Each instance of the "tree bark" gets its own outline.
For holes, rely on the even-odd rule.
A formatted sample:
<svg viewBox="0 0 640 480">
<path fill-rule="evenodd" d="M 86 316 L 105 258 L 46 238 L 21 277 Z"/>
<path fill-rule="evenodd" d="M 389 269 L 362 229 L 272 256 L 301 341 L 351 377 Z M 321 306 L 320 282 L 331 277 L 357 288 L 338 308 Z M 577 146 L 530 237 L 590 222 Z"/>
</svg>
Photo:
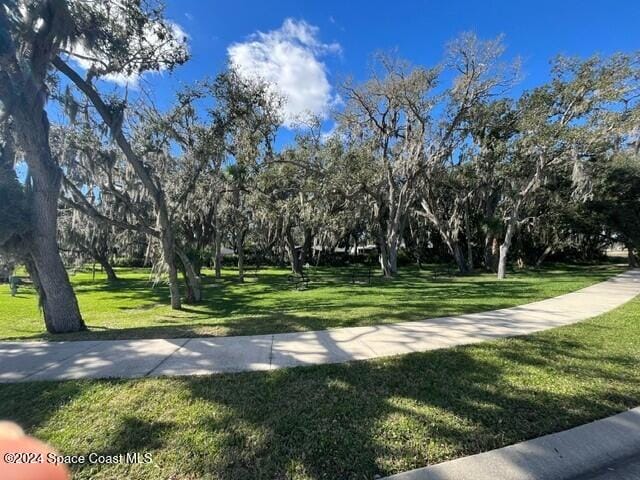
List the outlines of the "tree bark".
<svg viewBox="0 0 640 480">
<path fill-rule="evenodd" d="M 118 280 L 117 275 L 111 264 L 106 256 L 98 255 L 94 255 L 95 260 L 99 263 L 104 270 L 107 276 L 107 280 L 110 282 L 114 282 Z"/>
<path fill-rule="evenodd" d="M 495 239 L 492 233 L 487 233 L 484 244 L 484 258 L 483 260 L 485 269 L 488 271 L 495 272 L 496 270 L 494 249 L 495 247 L 494 245 Z"/>
<path fill-rule="evenodd" d="M 464 257 L 463 251 L 461 246 L 459 242 L 455 241 L 456 242 L 452 242 L 451 246 L 449 247 L 453 255 L 457 265 L 459 272 L 463 274 L 468 273 L 468 265 Z"/>
<path fill-rule="evenodd" d="M 214 247 L 215 249 L 214 258 L 215 278 L 220 280 L 221 276 L 222 261 L 221 244 L 221 234 L 219 228 L 219 222 L 216 217 L 216 227 L 214 241 Z"/>
<path fill-rule="evenodd" d="M 293 235 L 291 226 L 287 226 L 285 229 L 285 241 L 286 247 L 290 262 L 292 273 L 300 275 L 302 271 L 301 263 L 295 248 L 295 241 Z"/>
<path fill-rule="evenodd" d="M 640 267 L 640 262 L 637 255 L 634 252 L 634 250 L 632 246 L 627 246 L 628 254 L 628 263 L 629 267 L 633 268 L 637 268 Z"/>
<path fill-rule="evenodd" d="M 39 296 L 39 301 L 43 314 L 46 328 L 49 333 L 65 333 L 86 330 L 86 326 L 81 316 L 76 298 L 60 256 L 55 234 L 48 231 L 49 227 L 41 225 L 36 230 L 32 238 L 29 253 L 30 260 L 29 264 L 29 272 L 33 279 Z M 43 217 L 42 210 L 38 216 Z"/>
<path fill-rule="evenodd" d="M 50 333 L 74 332 L 86 329 L 76 298 L 60 255 L 57 240 L 57 208 L 61 185 L 62 171 L 52 155 L 49 140 L 49 123 L 45 107 L 47 92 L 45 82 L 51 54 L 57 47 L 57 40 L 49 33 L 37 35 L 38 42 L 29 42 L 25 55 L 17 56 L 17 47 L 11 36 L 9 24 L 10 9 L 3 6 L 0 16 L 0 99 L 3 121 L 10 115 L 13 129 L 28 166 L 31 182 L 28 186 L 32 211 L 30 216 L 31 228 L 25 247 L 28 267 L 37 289 L 46 327 Z M 54 14 L 48 21 L 57 21 Z"/>
<path fill-rule="evenodd" d="M 508 253 L 509 247 L 503 243 L 500 247 L 500 254 L 498 263 L 498 267 L 497 278 L 502 279 L 506 278 L 507 257 Z"/>
<path fill-rule="evenodd" d="M 474 268 L 473 259 L 473 250 L 471 229 L 468 208 L 468 200 L 465 204 L 464 211 L 465 231 L 467 247 L 467 265 L 466 263 L 467 272 L 473 272 Z"/>
<path fill-rule="evenodd" d="M 515 233 L 515 219 L 516 218 L 512 217 L 509 222 L 505 235 L 503 242 L 499 248 L 499 257 L 497 278 L 502 279 L 506 278 L 507 259 L 509 250 L 511 246 L 514 233 Z"/>
<path fill-rule="evenodd" d="M 306 265 L 312 257 L 312 253 L 313 233 L 311 228 L 306 227 L 304 230 L 304 238 L 303 243 L 300 260 L 301 265 Z"/>
<path fill-rule="evenodd" d="M 383 275 L 386 278 L 391 278 L 396 275 L 398 270 L 397 265 L 398 252 L 402 235 L 404 230 L 404 222 L 407 217 L 402 217 L 399 210 L 396 210 L 396 215 L 393 216 L 391 220 L 385 218 L 382 209 L 378 207 L 377 219 L 379 227 L 378 236 L 378 241 L 380 252 L 380 262 Z"/>
<path fill-rule="evenodd" d="M 547 246 L 543 252 L 539 257 L 536 262 L 535 267 L 538 268 L 541 266 L 548 256 L 550 254 L 553 252 L 553 247 L 549 245 L 550 246 Z"/>
<path fill-rule="evenodd" d="M 177 268 L 175 258 L 176 254 L 175 249 L 175 244 L 172 233 L 171 231 L 163 231 L 161 240 L 162 244 L 163 259 L 168 269 L 170 295 L 171 305 L 172 309 L 178 310 L 182 308 L 179 288 L 179 284 Z"/>
<path fill-rule="evenodd" d="M 388 243 L 383 239 L 380 243 L 380 263 L 383 275 L 386 278 L 392 278 L 397 272 L 397 263 L 398 247 L 397 242 L 392 241 Z"/>
<path fill-rule="evenodd" d="M 460 212 L 459 203 L 457 203 L 450 214 L 448 219 L 445 219 L 443 214 L 439 214 L 433 206 L 435 203 L 431 196 L 424 196 L 421 202 L 422 212 L 426 219 L 436 228 L 447 248 L 449 252 L 453 257 L 460 273 L 467 273 L 472 266 L 472 251 L 469 238 L 471 233 L 467 231 L 467 245 L 469 250 L 470 258 L 469 263 L 465 260 L 463 251 L 459 241 L 459 236 L 460 226 L 463 221 Z M 466 213 L 464 221 L 466 223 Z"/>
<path fill-rule="evenodd" d="M 238 278 L 239 282 L 244 283 L 244 232 L 239 232 L 236 238 L 236 249 L 238 257 L 237 265 L 238 267 Z"/>
<path fill-rule="evenodd" d="M 30 260 L 31 274 L 37 277 L 37 289 L 47 331 L 51 333 L 62 333 L 86 330 L 78 305 L 77 300 L 61 258 L 57 241 L 57 209 L 61 186 L 62 173 L 60 168 L 52 157 L 48 137 L 49 125 L 46 113 L 41 105 L 41 118 L 28 117 L 29 113 L 24 111 L 14 116 L 20 144 L 24 151 L 32 183 L 28 186 L 31 199 L 31 232 L 27 247 Z"/>
<path fill-rule="evenodd" d="M 185 252 L 178 248 L 176 248 L 176 252 L 182 264 L 187 287 L 187 295 L 186 297 L 187 303 L 196 303 L 202 300 L 201 278 L 196 273 L 195 268 Z"/>
</svg>

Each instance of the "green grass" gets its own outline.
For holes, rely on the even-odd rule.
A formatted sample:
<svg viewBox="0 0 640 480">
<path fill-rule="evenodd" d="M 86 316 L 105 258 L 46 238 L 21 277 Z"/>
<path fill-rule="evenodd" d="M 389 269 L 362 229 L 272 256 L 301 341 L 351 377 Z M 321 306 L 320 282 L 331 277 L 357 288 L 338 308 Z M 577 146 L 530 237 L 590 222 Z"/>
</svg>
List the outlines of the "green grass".
<svg viewBox="0 0 640 480">
<path fill-rule="evenodd" d="M 640 405 L 640 297 L 616 310 L 591 320 L 529 336 L 378 360 L 274 371 L 187 378 L 53 382 L 0 385 L 0 417 L 17 421 L 38 437 L 47 440 L 65 454 L 148 452 L 154 457 L 151 465 L 107 465 L 76 468 L 75 479 L 295 479 L 369 479 L 495 448 L 588 422 Z"/>
<path fill-rule="evenodd" d="M 512 274 L 504 281 L 497 281 L 492 273 L 433 279 L 432 270 L 402 269 L 398 277 L 391 282 L 376 277 L 371 285 L 351 285 L 349 269 L 312 269 L 310 289 L 296 292 L 287 281 L 288 271 L 283 269 L 266 269 L 248 277 L 246 283 L 240 284 L 235 280 L 234 271 L 225 270 L 221 281 L 213 281 L 211 271 L 206 271 L 204 286 L 205 301 L 197 305 L 186 305 L 182 311 L 170 310 L 167 285 L 154 286 L 149 282 L 149 270 L 118 269 L 120 280 L 110 285 L 99 272 L 94 281 L 89 270 L 71 276 L 83 315 L 90 331 L 77 334 L 49 336 L 45 333 L 34 290 L 22 286 L 17 298 L 10 297 L 8 285 L 0 285 L 0 339 L 48 339 L 57 340 L 139 338 L 166 338 L 260 334 L 389 323 L 503 308 L 559 295 L 593 284 L 621 271 L 622 267 L 609 265 L 556 265 L 537 271 L 523 271 Z"/>
</svg>

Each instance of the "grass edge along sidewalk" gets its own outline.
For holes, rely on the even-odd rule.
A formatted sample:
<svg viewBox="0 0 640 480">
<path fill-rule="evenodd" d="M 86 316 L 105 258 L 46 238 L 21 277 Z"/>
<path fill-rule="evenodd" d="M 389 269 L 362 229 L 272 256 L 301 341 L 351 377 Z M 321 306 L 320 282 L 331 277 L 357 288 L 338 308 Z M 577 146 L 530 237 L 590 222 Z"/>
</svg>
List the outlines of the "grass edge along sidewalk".
<svg viewBox="0 0 640 480">
<path fill-rule="evenodd" d="M 197 305 L 186 305 L 182 311 L 170 310 L 167 285 L 161 284 L 154 288 L 149 281 L 149 272 L 143 269 L 118 269 L 120 281 L 109 283 L 102 274 L 93 279 L 90 271 L 78 272 L 72 279 L 84 318 L 91 330 L 73 334 L 47 335 L 32 289 L 22 288 L 16 298 L 11 297 L 7 286 L 0 284 L 0 340 L 37 340 L 44 339 L 56 341 L 155 338 L 187 338 L 205 336 L 234 336 L 323 330 L 334 328 L 388 324 L 506 308 L 564 294 L 604 280 L 624 270 L 621 266 L 609 263 L 600 265 L 550 264 L 539 270 L 526 270 L 515 272 L 502 282 L 487 273 L 432 279 L 433 266 L 420 270 L 407 267 L 391 282 L 378 277 L 369 285 L 352 285 L 348 269 L 330 268 L 313 269 L 311 286 L 305 291 L 293 290 L 286 280 L 290 270 L 270 268 L 248 278 L 244 284 L 238 284 L 234 270 L 224 270 L 222 280 L 216 281 L 209 270 L 204 282 L 205 301 Z"/>
<path fill-rule="evenodd" d="M 153 464 L 106 465 L 77 468 L 74 478 L 189 479 L 227 478 L 357 479 L 397 473 L 501 447 L 603 418 L 640 405 L 640 297 L 617 309 L 587 321 L 531 335 L 447 349 L 367 361 L 264 372 L 217 375 L 208 377 L 23 383 L 0 386 L 0 418 L 16 420 L 35 435 L 50 442 L 65 454 L 147 452 L 153 455 Z"/>
</svg>

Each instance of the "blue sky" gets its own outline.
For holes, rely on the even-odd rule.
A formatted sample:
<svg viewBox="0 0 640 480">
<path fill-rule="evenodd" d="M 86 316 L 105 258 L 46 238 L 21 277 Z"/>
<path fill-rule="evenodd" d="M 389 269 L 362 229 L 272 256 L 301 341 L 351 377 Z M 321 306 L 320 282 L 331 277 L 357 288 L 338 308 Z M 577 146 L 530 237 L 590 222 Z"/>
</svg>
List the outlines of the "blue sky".
<svg viewBox="0 0 640 480">
<path fill-rule="evenodd" d="M 378 50 L 396 49 L 399 55 L 417 64 L 435 65 L 442 57 L 445 44 L 463 31 L 475 31 L 480 38 L 492 38 L 504 33 L 508 58 L 519 55 L 523 61 L 524 78 L 519 88 L 528 88 L 543 83 L 548 77 L 550 59 L 559 53 L 582 56 L 640 49 L 640 1 L 602 0 L 509 1 L 505 0 L 465 1 L 456 0 L 440 1 L 317 1 L 289 0 L 268 2 L 255 0 L 215 1 L 194 0 L 167 0 L 167 16 L 188 35 L 192 59 L 172 74 L 146 76 L 145 81 L 161 105 L 167 105 L 179 85 L 214 75 L 223 68 L 231 55 L 249 72 L 265 74 L 282 83 L 285 95 L 299 96 L 290 102 L 292 114 L 306 108 L 327 111 L 336 101 L 337 86 L 348 74 L 359 80 L 365 79 L 372 53 Z"/>
</svg>

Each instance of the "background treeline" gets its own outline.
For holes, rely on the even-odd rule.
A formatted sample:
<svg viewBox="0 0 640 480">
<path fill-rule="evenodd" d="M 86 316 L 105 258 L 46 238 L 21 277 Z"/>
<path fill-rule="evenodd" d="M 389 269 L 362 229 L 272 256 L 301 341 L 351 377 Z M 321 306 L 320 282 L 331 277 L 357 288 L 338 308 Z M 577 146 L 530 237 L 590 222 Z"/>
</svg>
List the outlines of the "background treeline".
<svg viewBox="0 0 640 480">
<path fill-rule="evenodd" d="M 159 109 L 145 92 L 135 96 L 111 87 L 100 79 L 175 68 L 189 59 L 185 41 L 164 17 L 161 5 L 151 1 L 13 1 L 0 12 L 0 145 L 0 241 L 5 259 L 25 263 L 38 291 L 49 332 L 75 331 L 85 327 L 64 266 L 95 261 L 115 280 L 114 264 L 152 265 L 155 272 L 168 278 L 173 308 L 202 299 L 201 270 L 210 265 L 218 278 L 224 256 L 236 264 L 240 282 L 248 265 L 287 265 L 297 274 L 307 265 L 376 262 L 384 276 L 392 278 L 403 264 L 439 261 L 454 263 L 461 273 L 483 268 L 505 278 L 508 262 L 539 266 L 546 258 L 595 259 L 614 243 L 626 247 L 630 264 L 636 264 L 640 241 L 640 55 L 618 54 L 605 58 L 556 58 L 547 83 L 518 94 L 519 62 L 505 62 L 501 39 L 484 41 L 465 33 L 448 45 L 442 62 L 433 66 L 413 65 L 392 55 L 377 54 L 369 78 L 362 83 L 347 81 L 340 87 L 343 104 L 333 115 L 335 129 L 323 133 L 321 119 L 300 119 L 294 140 L 277 149 L 283 101 L 268 84 L 241 76 L 230 66 L 226 71 L 176 92 L 172 108 Z M 26 179 L 18 179 L 14 166 L 22 161 L 27 167 Z M 48 119 L 53 110 L 58 121 Z"/>
</svg>

